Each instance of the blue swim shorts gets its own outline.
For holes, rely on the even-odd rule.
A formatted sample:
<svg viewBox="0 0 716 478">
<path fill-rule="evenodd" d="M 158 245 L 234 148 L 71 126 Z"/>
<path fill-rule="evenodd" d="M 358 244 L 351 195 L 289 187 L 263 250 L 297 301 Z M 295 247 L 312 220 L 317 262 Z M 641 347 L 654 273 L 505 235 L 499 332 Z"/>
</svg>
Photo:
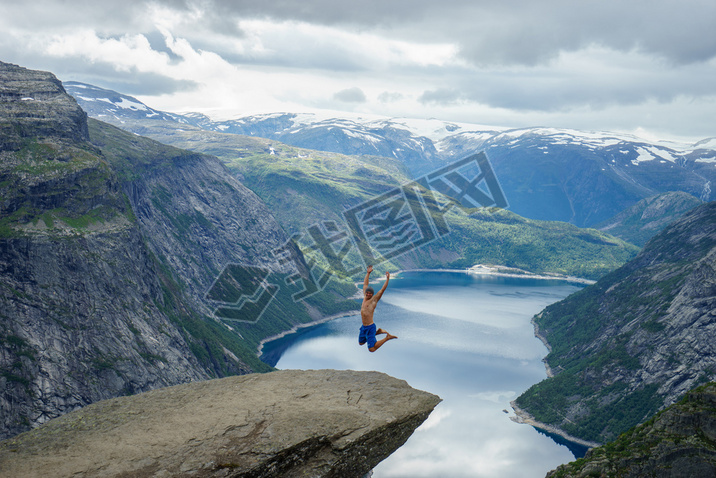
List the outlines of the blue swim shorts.
<svg viewBox="0 0 716 478">
<path fill-rule="evenodd" d="M 361 326 L 359 334 L 359 345 L 363 345 L 367 342 L 369 348 L 373 348 L 377 342 L 376 337 L 376 331 L 377 329 L 375 323 L 367 326 L 363 325 Z"/>
</svg>

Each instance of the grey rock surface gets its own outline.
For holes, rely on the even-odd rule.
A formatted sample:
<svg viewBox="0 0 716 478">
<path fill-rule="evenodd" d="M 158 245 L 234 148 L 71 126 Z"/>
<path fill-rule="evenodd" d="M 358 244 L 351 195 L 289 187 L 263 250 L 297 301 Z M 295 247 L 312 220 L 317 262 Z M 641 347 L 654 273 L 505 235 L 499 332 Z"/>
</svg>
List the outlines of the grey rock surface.
<svg viewBox="0 0 716 478">
<path fill-rule="evenodd" d="M 0 149 L 19 146 L 21 138 L 40 136 L 54 136 L 58 134 L 78 141 L 88 139 L 87 116 L 72 96 L 67 95 L 60 81 L 51 73 L 26 69 L 16 65 L 0 62 L 0 123 L 3 127 L 3 134 L 0 140 Z"/>
<path fill-rule="evenodd" d="M 696 386 L 716 379 L 716 201 L 698 206 L 653 237 L 636 258 L 594 284 L 547 308 L 534 318 L 539 332 L 552 347 L 546 360 L 554 376 L 531 388 L 517 399 L 517 404 L 540 421 L 559 428 L 576 437 L 602 443 L 615 439 L 619 434 L 651 417 L 655 412 L 675 402 Z"/>
<path fill-rule="evenodd" d="M 254 356 L 260 333 L 251 344 L 207 315 L 201 298 L 226 263 L 260 262 L 288 238 L 260 199 L 231 176 L 216 158 L 169 147 L 88 118 L 54 75 L 0 62 L 0 438 L 10 437 L 95 401 L 187 382 L 269 369 Z"/>
<path fill-rule="evenodd" d="M 51 421 L 39 428 L 0 443 L 0 475 L 18 478 L 44 476 L 120 477 L 225 477 L 229 476 L 262 477 L 361 477 L 403 444 L 440 401 L 439 397 L 410 387 L 406 382 L 377 372 L 319 370 L 315 371 L 284 371 L 239 376 L 181 385 L 99 402 Z"/>
</svg>

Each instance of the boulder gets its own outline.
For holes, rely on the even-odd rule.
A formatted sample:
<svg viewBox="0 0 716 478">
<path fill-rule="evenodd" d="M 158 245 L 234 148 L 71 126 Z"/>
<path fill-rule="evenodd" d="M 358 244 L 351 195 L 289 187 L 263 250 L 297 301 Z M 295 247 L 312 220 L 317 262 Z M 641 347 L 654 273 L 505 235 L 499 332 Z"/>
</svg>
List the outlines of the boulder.
<svg viewBox="0 0 716 478">
<path fill-rule="evenodd" d="M 410 387 L 406 382 L 378 372 L 319 370 L 315 371 L 285 371 L 237 376 L 174 386 L 131 396 L 101 401 L 53 420 L 36 429 L 0 443 L 0 475 L 17 477 L 60 476 L 107 477 L 277 477 L 361 477 L 403 444 L 440 401 L 439 397 Z"/>
</svg>

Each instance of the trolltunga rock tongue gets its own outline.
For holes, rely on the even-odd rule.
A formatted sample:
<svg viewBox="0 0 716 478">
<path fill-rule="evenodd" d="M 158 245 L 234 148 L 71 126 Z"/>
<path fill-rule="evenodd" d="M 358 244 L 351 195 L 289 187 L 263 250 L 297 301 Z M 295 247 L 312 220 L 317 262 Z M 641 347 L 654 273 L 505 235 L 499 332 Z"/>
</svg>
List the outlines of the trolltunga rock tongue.
<svg viewBox="0 0 716 478">
<path fill-rule="evenodd" d="M 160 476 L 215 477 L 234 476 L 269 477 L 281 476 L 360 477 L 402 445 L 440 401 L 439 397 L 412 388 L 405 382 L 377 372 L 320 370 L 316 371 L 286 371 L 238 376 L 165 388 L 133 396 L 102 401 L 55 419 L 36 429 L 0 443 L 0 475 L 17 477 L 54 476 L 126 476 L 139 477 Z"/>
</svg>

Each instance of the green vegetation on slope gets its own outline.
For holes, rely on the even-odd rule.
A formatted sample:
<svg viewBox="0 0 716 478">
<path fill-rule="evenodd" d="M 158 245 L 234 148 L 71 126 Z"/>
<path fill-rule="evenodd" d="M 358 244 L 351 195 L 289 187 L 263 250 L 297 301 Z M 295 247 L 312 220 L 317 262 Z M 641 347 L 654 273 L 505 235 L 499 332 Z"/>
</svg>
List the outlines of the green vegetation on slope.
<svg viewBox="0 0 716 478">
<path fill-rule="evenodd" d="M 11 237 L 40 231 L 44 234 L 59 235 L 83 234 L 91 226 L 115 221 L 124 215 L 123 222 L 134 220 L 126 199 L 119 189 L 115 173 L 97 149 L 86 143 L 77 143 L 54 138 L 39 139 L 32 137 L 23 139 L 16 150 L 0 150 L 0 197 L 4 198 L 0 206 L 0 237 Z"/>
<path fill-rule="evenodd" d="M 555 375 L 531 387 L 516 400 L 517 405 L 532 414 L 537 420 L 557 427 L 576 437 L 603 443 L 646 419 L 683 391 L 683 386 L 713 380 L 714 366 L 713 342 L 709 316 L 713 310 L 714 252 L 716 245 L 716 203 L 708 203 L 698 207 L 651 239 L 635 259 L 603 277 L 597 282 L 546 308 L 533 319 L 538 331 L 552 347 L 545 360 Z"/>
<path fill-rule="evenodd" d="M 147 122 L 128 125 L 131 129 L 169 144 L 218 156 L 240 180 L 266 202 L 287 232 L 302 234 L 310 226 L 323 221 L 344 222 L 344 211 L 410 181 L 407 171 L 400 161 L 388 158 L 347 156 L 292 147 L 272 140 L 211 132 L 160 122 L 150 129 Z M 528 220 L 510 212 L 483 209 L 467 210 L 454 207 L 444 216 L 450 233 L 384 266 L 405 268 L 468 267 L 478 263 L 484 263 L 516 267 L 538 273 L 555 273 L 595 279 L 616 268 L 636 255 L 638 248 L 599 231 L 579 228 L 565 223 Z"/>
<path fill-rule="evenodd" d="M 262 340 L 289 330 L 296 325 L 311 322 L 321 315 L 328 315 L 356 309 L 357 303 L 344 299 L 355 292 L 355 287 L 348 281 L 330 281 L 325 290 L 302 301 L 294 301 L 292 295 L 298 292 L 298 288 L 285 285 L 285 277 L 271 276 L 272 280 L 279 286 L 279 292 L 258 321 L 254 321 L 250 310 L 244 308 L 234 317 L 218 316 L 221 322 L 178 306 L 165 308 L 165 312 L 179 325 L 196 356 L 220 375 L 226 375 L 222 347 L 227 349 L 256 371 L 266 370 L 266 365 L 256 359 L 256 350 Z M 164 278 L 166 303 L 190 300 L 191 278 L 181 276 L 176 268 L 201 269 L 201 275 L 193 281 L 203 280 L 201 292 L 205 292 L 226 264 L 209 263 L 214 258 L 202 259 L 203 247 L 196 244 L 195 236 L 226 239 L 226 232 L 219 231 L 227 218 L 216 215 L 217 209 L 223 205 L 211 203 L 208 191 L 219 190 L 234 194 L 233 186 L 220 183 L 231 176 L 224 177 L 205 176 L 190 188 L 192 194 L 201 195 L 200 200 L 208 206 L 204 213 L 190 207 L 176 207 L 184 203 L 184 198 L 178 196 L 171 183 L 155 182 L 146 183 L 148 200 L 154 209 L 151 221 L 159 220 L 171 230 L 171 234 L 160 241 L 171 241 L 171 259 L 157 250 L 153 257 Z M 180 178 L 193 173 L 184 170 L 186 164 L 201 163 L 204 159 L 202 153 L 192 152 L 159 143 L 95 120 L 89 120 L 89 127 L 92 143 L 101 148 L 103 156 L 115 168 L 121 172 L 121 177 L 128 183 L 138 184 L 151 177 L 177 173 Z M 253 248 L 236 237 L 230 237 L 226 247 L 233 262 L 244 256 L 248 261 L 269 262 L 273 259 L 267 256 L 253 257 Z M 251 232 L 256 225 L 251 222 L 260 219 L 249 214 L 241 224 L 249 241 L 261 243 L 264 239 Z M 234 210 L 220 210 L 222 214 L 243 217 Z M 255 202 L 260 201 L 247 190 Z M 203 181 L 214 181 L 209 185 Z"/>
<path fill-rule="evenodd" d="M 591 450 L 586 457 L 561 466 L 556 470 L 547 475 L 551 478 L 563 478 L 581 476 L 669 476 L 678 468 L 679 476 L 711 476 L 716 467 L 716 438 L 713 427 L 716 422 L 716 382 L 710 382 L 689 392 L 680 401 L 655 415 L 647 421 L 626 431 L 613 441 Z"/>
<path fill-rule="evenodd" d="M 529 411 L 538 421 L 557 425 L 570 435 L 597 442 L 605 442 L 654 414 L 663 405 L 663 398 L 656 393 L 657 385 L 641 385 L 635 388 L 622 379 L 606 385 L 601 377 L 605 369 L 619 376 L 619 371 L 638 371 L 641 367 L 638 354 L 627 346 L 634 332 L 625 332 L 604 337 L 605 330 L 619 330 L 638 318 L 646 331 L 658 331 L 661 325 L 658 319 L 662 317 L 685 275 L 669 276 L 654 286 L 654 294 L 642 295 L 649 285 L 628 279 L 630 270 L 624 267 L 607 275 L 595 284 L 572 294 L 569 298 L 546 307 L 534 320 L 541 333 L 548 337 L 551 349 L 545 360 L 557 375 L 532 386 L 517 399 L 518 406 Z M 607 321 L 604 316 L 605 292 L 615 283 L 619 283 L 626 300 L 610 303 L 613 308 Z M 574 412 L 575 416 L 565 416 L 575 398 L 583 399 L 584 410 Z"/>
<path fill-rule="evenodd" d="M 703 203 L 699 199 L 685 192 L 676 191 L 659 194 L 642 200 L 614 217 L 595 226 L 598 229 L 642 247 L 656 234 L 670 223 L 682 216 L 688 211 Z"/>
</svg>

